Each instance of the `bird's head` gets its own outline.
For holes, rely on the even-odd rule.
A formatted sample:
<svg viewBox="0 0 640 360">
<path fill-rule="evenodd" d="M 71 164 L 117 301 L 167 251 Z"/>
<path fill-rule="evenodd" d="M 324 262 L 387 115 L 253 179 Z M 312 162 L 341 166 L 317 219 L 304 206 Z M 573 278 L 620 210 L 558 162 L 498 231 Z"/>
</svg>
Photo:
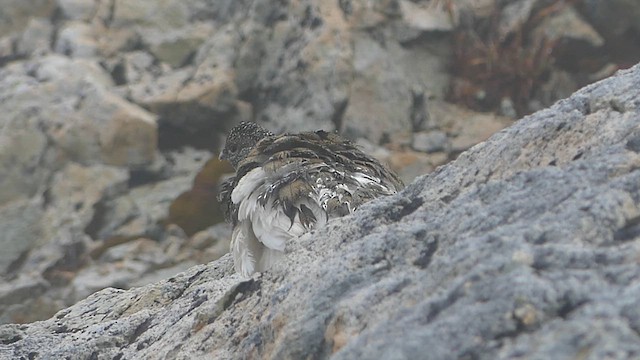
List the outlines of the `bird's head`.
<svg viewBox="0 0 640 360">
<path fill-rule="evenodd" d="M 268 136 L 272 136 L 274 134 L 252 122 L 241 122 L 241 123 L 232 128 L 227 137 L 225 145 L 219 157 L 220 159 L 229 161 L 234 168 L 237 169 L 239 163 L 244 160 L 259 141 Z"/>
</svg>

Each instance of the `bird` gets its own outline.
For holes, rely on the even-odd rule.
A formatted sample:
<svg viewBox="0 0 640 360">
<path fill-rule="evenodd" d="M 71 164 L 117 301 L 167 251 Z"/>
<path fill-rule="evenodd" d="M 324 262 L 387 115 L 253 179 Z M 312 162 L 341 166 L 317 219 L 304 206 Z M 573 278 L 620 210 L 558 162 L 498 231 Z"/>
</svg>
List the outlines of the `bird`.
<svg viewBox="0 0 640 360">
<path fill-rule="evenodd" d="M 236 271 L 246 278 L 255 272 L 263 272 L 282 259 L 287 241 L 326 224 L 330 219 L 347 215 L 353 212 L 364 203 L 380 196 L 393 195 L 405 186 L 397 175 L 374 158 L 366 154 L 351 142 L 335 133 L 322 130 L 298 133 L 288 133 L 277 135 L 263 128 L 254 122 L 241 122 L 230 130 L 219 158 L 229 161 L 236 173 L 220 185 L 218 197 L 227 221 L 233 225 L 230 247 Z"/>
</svg>

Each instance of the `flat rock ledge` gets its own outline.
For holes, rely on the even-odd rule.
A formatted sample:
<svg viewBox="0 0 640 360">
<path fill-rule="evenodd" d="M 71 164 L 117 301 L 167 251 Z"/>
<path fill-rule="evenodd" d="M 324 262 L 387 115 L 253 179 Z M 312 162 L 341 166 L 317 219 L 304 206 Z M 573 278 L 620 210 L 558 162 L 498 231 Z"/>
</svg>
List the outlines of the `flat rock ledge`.
<svg viewBox="0 0 640 360">
<path fill-rule="evenodd" d="M 398 195 L 373 201 L 354 214 L 289 243 L 287 260 L 271 271 L 244 280 L 234 273 L 228 256 L 207 265 L 196 266 L 170 279 L 132 290 L 104 289 L 47 320 L 23 325 L 10 324 L 0 327 L 0 359 L 230 359 L 253 358 L 282 359 L 627 359 L 640 356 L 640 65 L 581 90 L 552 107 L 525 118 L 461 155 L 456 161 L 416 180 Z"/>
</svg>

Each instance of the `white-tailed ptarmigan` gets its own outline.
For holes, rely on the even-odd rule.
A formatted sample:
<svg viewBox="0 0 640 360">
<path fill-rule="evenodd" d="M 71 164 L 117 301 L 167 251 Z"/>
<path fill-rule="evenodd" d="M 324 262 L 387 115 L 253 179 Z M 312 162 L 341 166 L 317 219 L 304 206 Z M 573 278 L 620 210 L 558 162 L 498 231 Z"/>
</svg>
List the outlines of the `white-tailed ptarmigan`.
<svg viewBox="0 0 640 360">
<path fill-rule="evenodd" d="M 233 224 L 231 247 L 236 271 L 245 276 L 267 269 L 283 255 L 287 240 L 301 235 L 326 223 L 329 219 L 346 215 L 352 212 L 362 204 L 379 196 L 395 194 L 403 187 L 401 180 L 392 172 L 374 158 L 364 153 L 350 142 L 333 133 L 321 131 L 276 135 L 251 122 L 242 122 L 230 131 L 220 158 L 229 161 L 236 170 L 236 175 L 223 183 L 219 195 L 227 220 Z"/>
</svg>

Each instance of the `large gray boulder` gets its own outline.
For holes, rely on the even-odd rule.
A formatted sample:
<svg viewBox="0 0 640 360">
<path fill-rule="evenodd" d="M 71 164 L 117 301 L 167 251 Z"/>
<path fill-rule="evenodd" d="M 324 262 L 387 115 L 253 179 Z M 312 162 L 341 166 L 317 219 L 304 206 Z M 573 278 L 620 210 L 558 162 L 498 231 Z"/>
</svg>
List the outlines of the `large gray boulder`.
<svg viewBox="0 0 640 360">
<path fill-rule="evenodd" d="M 124 291 L 109 287 L 39 323 L 0 326 L 0 358 L 136 359 L 255 358 L 292 359 L 318 358 L 417 359 L 514 359 L 626 359 L 640 356 L 640 71 L 638 66 L 587 88 L 547 109 L 525 118 L 461 155 L 456 161 L 416 180 L 398 195 L 373 201 L 351 216 L 330 222 L 327 226 L 288 243 L 286 260 L 270 271 L 245 280 L 234 274 L 229 256 L 151 285 Z"/>
</svg>

